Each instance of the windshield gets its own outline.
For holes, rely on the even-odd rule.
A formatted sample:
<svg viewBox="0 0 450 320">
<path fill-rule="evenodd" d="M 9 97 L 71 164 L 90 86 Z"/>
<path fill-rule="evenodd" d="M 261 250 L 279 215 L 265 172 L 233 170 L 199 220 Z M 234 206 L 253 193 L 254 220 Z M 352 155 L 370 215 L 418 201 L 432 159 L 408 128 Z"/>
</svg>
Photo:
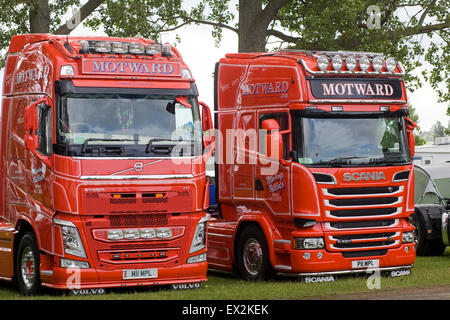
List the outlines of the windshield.
<svg viewBox="0 0 450 320">
<path fill-rule="evenodd" d="M 353 118 L 329 117 L 311 118 L 297 117 L 298 133 L 298 162 L 306 165 L 327 166 L 354 165 L 391 165 L 409 162 L 409 155 L 406 148 L 403 117 L 389 117 Z"/>
<path fill-rule="evenodd" d="M 196 97 L 192 96 L 187 99 L 190 105 L 182 104 L 176 101 L 176 96 L 117 94 L 70 94 L 61 96 L 57 116 L 57 144 L 64 154 L 82 156 L 147 156 L 151 155 L 170 156 L 175 146 L 183 145 L 181 156 L 193 155 L 194 145 L 199 145 L 201 141 L 201 125 L 199 119 L 198 105 Z"/>
</svg>

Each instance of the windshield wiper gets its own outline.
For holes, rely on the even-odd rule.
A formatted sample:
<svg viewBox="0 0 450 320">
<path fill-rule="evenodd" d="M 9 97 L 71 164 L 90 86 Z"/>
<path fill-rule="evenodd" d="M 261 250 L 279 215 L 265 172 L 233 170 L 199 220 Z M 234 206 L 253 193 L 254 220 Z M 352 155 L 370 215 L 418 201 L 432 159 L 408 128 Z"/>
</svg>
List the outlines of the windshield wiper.
<svg viewBox="0 0 450 320">
<path fill-rule="evenodd" d="M 151 138 L 147 144 L 145 151 L 147 153 L 160 153 L 169 154 L 172 150 L 178 143 L 182 143 L 186 144 L 189 143 L 193 145 L 195 141 L 193 140 L 180 140 L 165 138 Z M 169 142 L 172 144 L 159 144 L 155 145 L 152 143 L 157 142 L 161 142 L 163 141 Z"/>
<path fill-rule="evenodd" d="M 137 140 L 133 139 L 121 139 L 103 138 L 87 138 L 84 142 L 81 149 L 81 152 L 84 153 L 86 152 L 86 147 L 87 149 L 88 142 L 94 141 L 98 141 L 115 142 L 121 142 L 128 141 L 133 142 Z"/>
</svg>

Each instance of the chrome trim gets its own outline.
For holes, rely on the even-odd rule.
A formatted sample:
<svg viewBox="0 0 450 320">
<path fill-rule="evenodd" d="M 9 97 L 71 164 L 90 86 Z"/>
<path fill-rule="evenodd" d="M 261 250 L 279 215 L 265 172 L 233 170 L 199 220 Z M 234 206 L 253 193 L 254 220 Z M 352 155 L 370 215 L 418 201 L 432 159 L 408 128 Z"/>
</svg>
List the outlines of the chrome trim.
<svg viewBox="0 0 450 320">
<path fill-rule="evenodd" d="M 325 212 L 326 216 L 335 219 L 344 220 L 350 222 L 350 221 L 361 220 L 366 220 L 369 218 L 386 218 L 397 215 L 402 213 L 402 208 L 401 206 L 399 207 L 392 207 L 397 209 L 396 210 L 396 211 L 390 214 L 380 215 L 367 215 L 355 216 L 347 217 L 349 216 L 343 217 L 339 217 L 331 214 L 331 210 L 325 210 Z M 389 208 L 391 207 L 386 207 Z"/>
<path fill-rule="evenodd" d="M 364 247 L 350 248 L 345 248 L 335 247 L 335 244 L 329 244 L 330 248 L 335 250 L 344 251 L 356 251 L 373 249 L 382 248 L 382 249 L 395 247 L 396 246 L 399 244 L 400 244 L 400 240 L 395 240 L 394 243 L 387 245 L 381 245 Z"/>
<path fill-rule="evenodd" d="M 329 103 L 347 103 L 366 104 L 404 104 L 407 102 L 404 100 L 372 100 L 352 99 L 310 99 L 309 102 L 312 103 L 322 104 Z"/>
<path fill-rule="evenodd" d="M 404 191 L 404 186 L 399 186 L 399 190 L 395 191 L 397 192 L 388 193 L 368 194 L 358 194 L 354 195 L 350 194 L 342 195 L 335 195 L 328 192 L 329 189 L 325 188 L 322 188 L 322 191 L 323 195 L 336 198 L 341 198 L 345 197 L 354 198 L 365 198 L 369 197 L 371 198 L 375 198 L 378 196 L 386 196 L 395 195 Z"/>
<path fill-rule="evenodd" d="M 348 206 L 339 206 L 333 205 L 328 202 L 331 200 L 338 200 L 336 199 L 326 199 L 324 200 L 324 204 L 328 207 L 343 209 L 350 208 L 359 208 L 363 209 L 367 208 L 388 207 L 393 207 L 396 205 L 401 204 L 403 200 L 403 196 L 399 196 L 397 201 L 393 203 L 383 204 L 360 205 Z M 366 198 L 369 199 L 378 199 L 374 197 L 372 198 Z M 348 199 L 351 200 L 352 198 Z"/>
<path fill-rule="evenodd" d="M 372 272 L 375 270 L 380 270 L 381 272 L 386 271 L 392 271 L 399 270 L 410 269 L 414 266 L 412 265 L 408 265 L 404 266 L 391 267 L 373 268 L 361 269 L 353 270 L 331 271 L 327 272 L 305 273 L 287 273 L 284 275 L 297 276 L 321 276 L 332 275 L 347 274 L 368 272 Z M 281 274 L 283 273 L 278 273 Z"/>
<path fill-rule="evenodd" d="M 289 244 L 290 246 L 291 242 L 290 240 L 280 239 L 276 239 L 272 242 L 279 244 Z"/>
<path fill-rule="evenodd" d="M 441 217 L 442 225 L 442 235 L 443 243 L 448 246 L 450 245 L 449 236 L 450 231 L 449 226 L 449 213 L 445 212 L 444 212 Z"/>
<path fill-rule="evenodd" d="M 53 270 L 40 270 L 40 274 L 43 275 L 49 276 L 53 276 L 54 273 Z"/>
<path fill-rule="evenodd" d="M 276 269 L 290 271 L 288 270 L 292 270 L 292 267 L 291 266 L 283 265 L 274 265 L 275 270 Z"/>
<path fill-rule="evenodd" d="M 53 220 L 56 225 L 67 226 L 71 227 L 75 227 L 76 229 L 76 225 L 73 222 L 59 219 L 57 218 L 56 218 Z"/>
<path fill-rule="evenodd" d="M 81 176 L 80 179 L 83 180 L 133 180 L 160 179 L 187 179 L 192 178 L 195 176 L 191 174 L 180 174 L 178 175 L 126 175 L 122 176 L 114 175 L 101 175 L 85 176 Z"/>
<path fill-rule="evenodd" d="M 363 234 L 357 234 L 355 235 L 351 234 L 347 234 L 345 235 L 351 236 L 355 236 L 355 238 L 353 238 L 351 239 L 352 243 L 362 243 L 375 241 L 386 240 L 395 240 L 392 238 L 398 237 L 400 236 L 400 232 L 395 232 L 395 234 L 389 237 L 385 236 L 370 238 L 356 238 L 357 236 L 361 236 Z M 338 244 L 337 242 L 338 242 L 341 240 L 333 238 L 340 235 L 330 235 L 332 236 L 328 236 L 329 240 L 334 241 Z M 378 233 L 373 234 L 376 235 L 380 233 Z"/>
<path fill-rule="evenodd" d="M 207 234 L 208 238 L 209 236 L 213 236 L 222 237 L 230 238 L 234 237 L 232 235 L 228 235 L 222 234 L 212 233 L 208 232 Z"/>
<path fill-rule="evenodd" d="M 394 219 L 393 223 L 389 225 L 385 226 L 374 226 L 366 227 L 346 228 L 336 228 L 331 226 L 331 222 L 327 222 L 325 223 L 325 227 L 329 230 L 349 231 L 357 230 L 372 229 L 380 229 L 391 228 L 395 227 L 399 225 L 399 219 Z M 371 221 L 378 221 L 379 219 L 375 220 L 368 220 Z M 343 222 L 341 221 L 335 221 L 338 222 Z M 347 222 L 351 222 L 353 221 L 349 221 Z M 382 221 L 384 220 L 379 220 Z M 389 231 L 388 229 L 387 232 Z"/>
</svg>

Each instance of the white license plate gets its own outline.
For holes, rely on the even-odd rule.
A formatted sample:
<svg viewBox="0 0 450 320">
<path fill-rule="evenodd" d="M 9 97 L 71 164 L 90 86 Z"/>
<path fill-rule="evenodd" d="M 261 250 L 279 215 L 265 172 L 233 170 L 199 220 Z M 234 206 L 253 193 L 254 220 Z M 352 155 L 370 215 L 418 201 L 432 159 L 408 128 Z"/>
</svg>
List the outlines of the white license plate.
<svg viewBox="0 0 450 320">
<path fill-rule="evenodd" d="M 378 259 L 375 259 L 371 260 L 360 260 L 352 261 L 352 268 L 356 269 L 357 268 L 375 268 L 379 267 L 379 261 Z"/>
<path fill-rule="evenodd" d="M 158 276 L 158 270 L 155 268 L 151 268 L 149 269 L 131 269 L 123 270 L 123 279 L 142 279 L 157 278 Z"/>
</svg>

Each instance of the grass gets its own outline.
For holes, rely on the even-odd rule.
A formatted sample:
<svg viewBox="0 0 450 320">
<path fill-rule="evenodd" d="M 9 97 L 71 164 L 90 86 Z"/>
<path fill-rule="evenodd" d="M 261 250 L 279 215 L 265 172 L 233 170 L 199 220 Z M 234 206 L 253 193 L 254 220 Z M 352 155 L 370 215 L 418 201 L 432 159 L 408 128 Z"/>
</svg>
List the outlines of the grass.
<svg viewBox="0 0 450 320">
<path fill-rule="evenodd" d="M 362 276 L 341 278 L 336 282 L 307 284 L 291 278 L 282 278 L 266 282 L 248 282 L 234 278 L 230 275 L 214 273 L 210 273 L 208 282 L 200 289 L 188 290 L 172 290 L 165 288 L 155 288 L 119 289 L 109 290 L 106 294 L 81 296 L 68 295 L 59 291 L 47 291 L 42 295 L 34 297 L 26 297 L 19 295 L 15 287 L 6 282 L 0 282 L 0 299 L 15 300 L 27 299 L 50 300 L 187 300 L 261 300 L 267 299 L 272 300 L 283 300 L 317 298 L 331 298 L 338 295 L 371 292 L 367 287 L 367 278 Z M 381 277 L 380 290 L 387 290 L 413 288 L 425 288 L 446 285 L 450 285 L 450 247 L 448 247 L 444 254 L 438 257 L 417 257 L 415 265 L 412 270 L 412 275 L 396 278 Z"/>
</svg>

